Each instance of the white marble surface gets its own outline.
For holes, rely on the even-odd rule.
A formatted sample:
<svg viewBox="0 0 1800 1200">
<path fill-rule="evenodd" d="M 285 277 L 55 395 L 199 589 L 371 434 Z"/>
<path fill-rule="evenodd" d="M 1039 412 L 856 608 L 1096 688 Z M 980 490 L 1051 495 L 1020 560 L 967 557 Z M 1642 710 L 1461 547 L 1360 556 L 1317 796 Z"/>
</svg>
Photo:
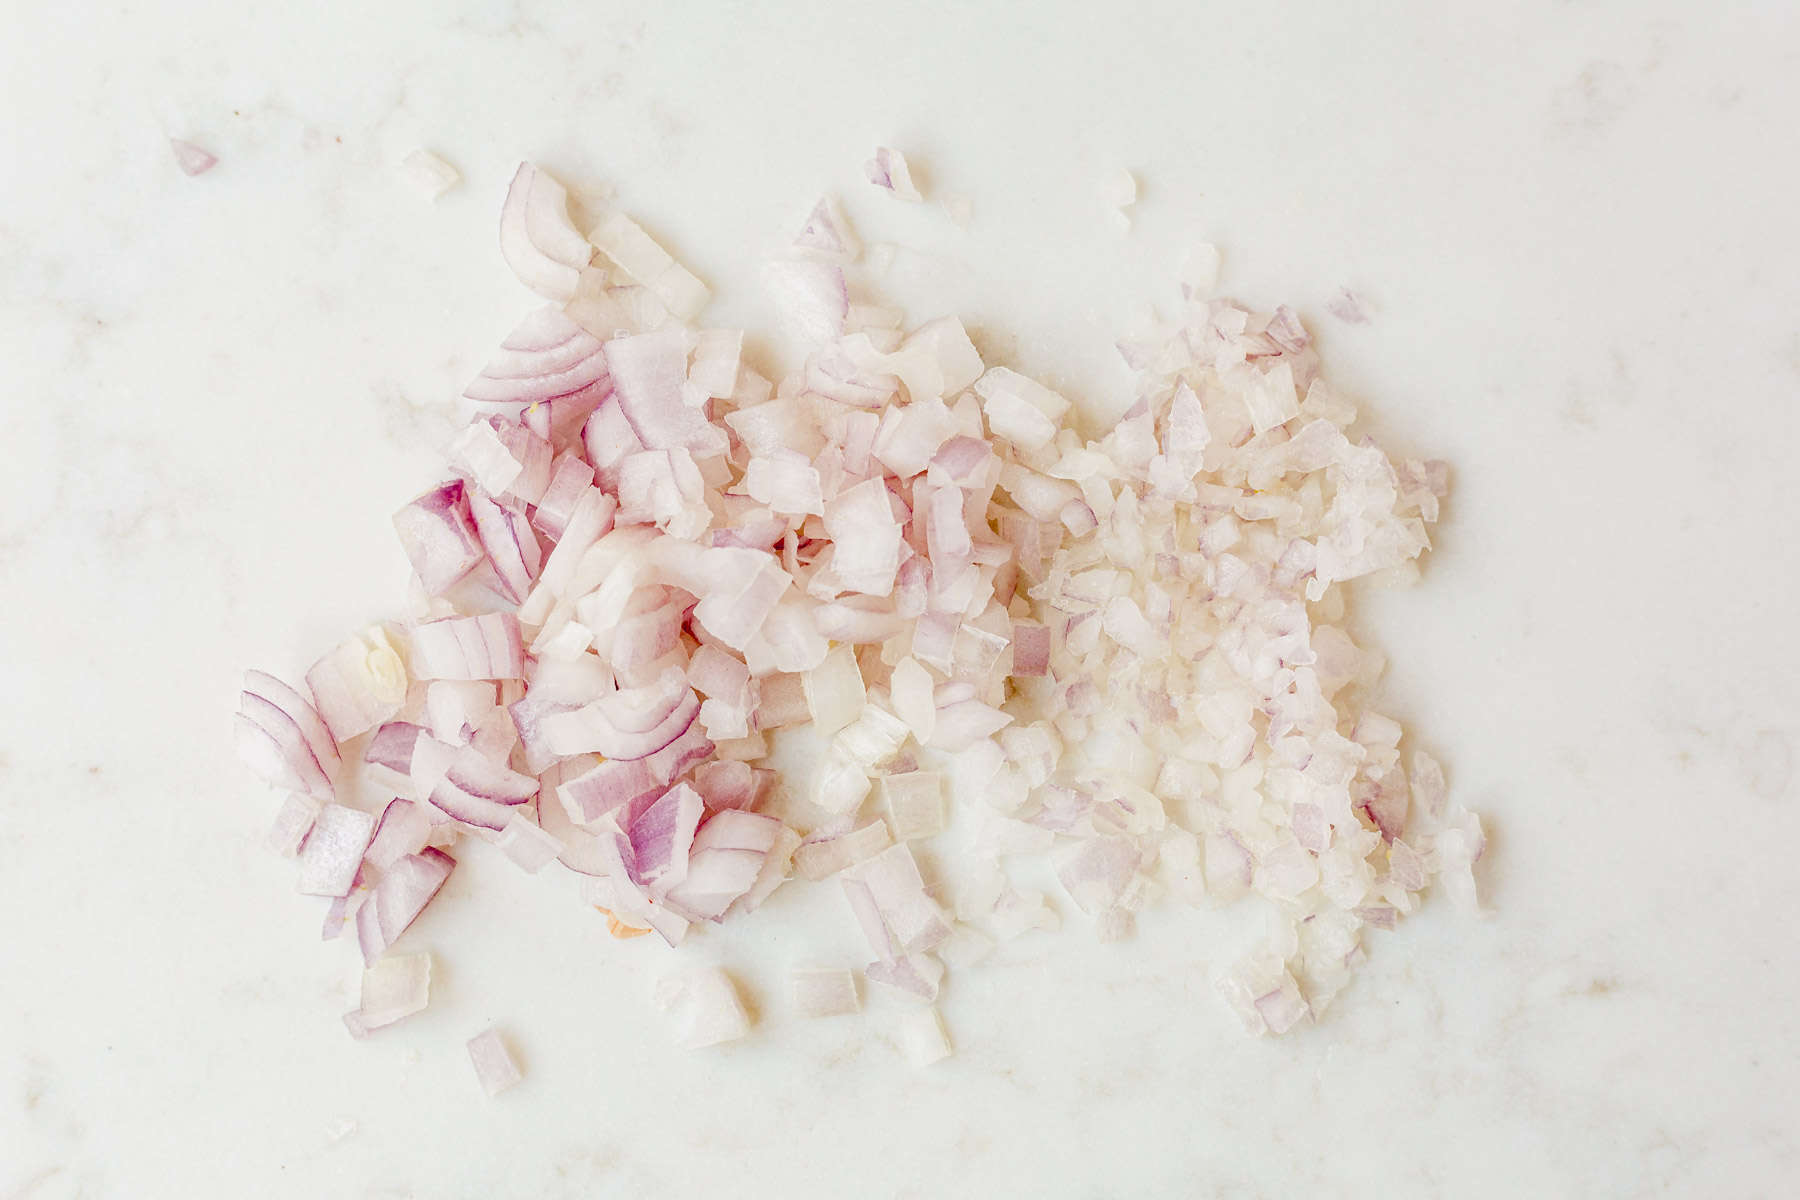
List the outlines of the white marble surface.
<svg viewBox="0 0 1800 1200">
<path fill-rule="evenodd" d="M 1794 937 L 1800 712 L 1791 483 L 1800 437 L 1799 228 L 1800 17 L 1789 3 L 1143 4 L 1106 19 L 1093 4 L 405 3 L 278 6 L 156 1 L 131 5 L 8 4 L 0 46 L 0 413 L 0 1197 L 1133 1196 L 1788 1196 L 1800 1161 Z M 361 1045 L 338 1025 L 354 972 L 260 840 L 273 800 L 233 762 L 227 717 L 245 664 L 295 672 L 342 630 L 398 607 L 405 575 L 385 515 L 429 478 L 451 397 L 529 300 L 495 252 L 496 206 L 513 163 L 527 155 L 583 187 L 608 186 L 718 291 L 717 320 L 762 323 L 755 262 L 822 187 L 842 189 L 863 232 L 917 249 L 908 302 L 964 312 L 993 349 L 1106 409 L 1121 379 L 1110 336 L 1170 284 L 1173 257 L 1196 235 L 1224 244 L 1233 291 L 1297 304 L 1387 440 L 1452 461 L 1455 491 L 1422 587 L 1368 599 L 1364 620 L 1393 659 L 1388 701 L 1492 828 L 1484 921 L 1437 906 L 1373 944 L 1371 964 L 1323 1024 L 1276 1043 L 1243 1040 L 1210 988 L 1232 917 L 1164 913 L 1134 943 L 1099 947 L 1078 923 L 954 984 L 942 1007 L 959 1055 L 923 1073 L 901 1061 L 882 1019 L 804 1026 L 782 1018 L 773 969 L 855 945 L 831 898 L 799 890 L 690 955 L 743 969 L 765 1017 L 759 1037 L 709 1054 L 675 1053 L 649 1004 L 658 948 L 611 942 L 567 888 L 475 853 L 410 939 L 439 958 L 432 1010 Z M 879 202 L 856 172 L 878 139 L 907 148 L 939 188 L 974 200 L 972 229 Z M 514 1040 L 529 1077 L 494 1103 L 477 1090 L 461 1042 L 494 1021 Z M 433 206 L 408 189 L 395 163 L 421 144 L 456 162 L 467 181 Z M 1120 164 L 1144 181 L 1135 231 L 1110 233 L 1095 188 Z M 1341 284 L 1372 298 L 1376 321 L 1353 329 L 1323 314 Z M 196 180 L 175 171 L 168 134 L 214 149 L 220 167 Z"/>
</svg>

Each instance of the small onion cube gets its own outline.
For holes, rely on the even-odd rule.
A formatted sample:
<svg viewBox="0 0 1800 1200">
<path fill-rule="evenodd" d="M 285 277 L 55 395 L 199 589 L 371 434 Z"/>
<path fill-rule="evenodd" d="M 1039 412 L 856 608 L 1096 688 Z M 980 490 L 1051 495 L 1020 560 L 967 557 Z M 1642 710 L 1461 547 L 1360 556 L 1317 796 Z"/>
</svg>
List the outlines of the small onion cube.
<svg viewBox="0 0 1800 1200">
<path fill-rule="evenodd" d="M 402 858 L 423 851 L 432 832 L 432 818 L 424 805 L 402 798 L 394 798 L 384 809 L 364 855 L 365 862 L 381 871 L 387 871 Z"/>
<path fill-rule="evenodd" d="M 1284 359 L 1256 377 L 1254 383 L 1241 393 L 1255 431 L 1260 434 L 1277 427 L 1299 415 L 1300 407 L 1292 365 Z"/>
<path fill-rule="evenodd" d="M 870 703 L 865 705 L 858 717 L 842 729 L 831 739 L 828 756 L 852 763 L 869 772 L 892 769 L 910 733 L 906 724 L 877 704 Z"/>
<path fill-rule="evenodd" d="M 794 1009 L 801 1017 L 813 1018 L 854 1013 L 860 1006 L 854 973 L 847 968 L 796 968 L 789 976 L 790 995 Z"/>
<path fill-rule="evenodd" d="M 658 1006 L 674 1018 L 676 1045 L 686 1049 L 697 1049 L 741 1038 L 750 1030 L 750 1019 L 730 978 L 718 968 L 696 968 L 665 978 L 657 985 L 655 997 Z"/>
<path fill-rule="evenodd" d="M 916 771 L 885 776 L 880 783 L 895 837 L 901 841 L 940 834 L 946 827 L 943 778 L 938 772 Z"/>
<path fill-rule="evenodd" d="M 917 661 L 947 674 L 952 670 L 954 639 L 961 625 L 952 614 L 934 612 L 923 615 L 915 626 L 912 645 L 912 655 Z"/>
<path fill-rule="evenodd" d="M 782 824 L 772 817 L 739 810 L 723 810 L 706 819 L 695 836 L 686 876 L 664 894 L 663 903 L 692 919 L 719 920 L 734 902 L 747 893 L 759 877 L 764 860 L 776 844 Z"/>
<path fill-rule="evenodd" d="M 893 591 L 895 575 L 900 565 L 901 527 L 894 522 L 891 496 L 880 480 L 870 479 L 844 490 L 824 504 L 824 527 L 834 546 L 833 568 L 846 590 L 885 596 Z"/>
<path fill-rule="evenodd" d="M 1043 893 L 1032 890 L 1020 890 L 1004 885 L 990 913 L 992 929 L 996 938 L 1003 941 L 1009 941 L 1035 930 L 1053 931 L 1061 926 L 1061 917 L 1049 906 Z"/>
<path fill-rule="evenodd" d="M 591 259 L 591 249 L 572 224 L 567 211 L 567 192 L 560 183 L 527 161 L 517 168 L 502 209 L 500 232 L 501 254 L 521 282 L 545 298 L 561 302 L 573 298 L 582 271 Z"/>
<path fill-rule="evenodd" d="M 973 698 L 940 704 L 936 716 L 930 745 L 935 748 L 953 752 L 963 749 L 995 734 L 1014 719 L 1011 715 Z"/>
<path fill-rule="evenodd" d="M 803 259 L 775 259 L 765 264 L 764 277 L 766 289 L 784 323 L 791 332 L 809 344 L 822 345 L 843 335 L 849 310 L 849 292 L 843 269 L 835 264 Z"/>
<path fill-rule="evenodd" d="M 308 796 L 289 793 L 266 837 L 266 844 L 270 850 L 284 857 L 293 857 L 298 853 L 323 809 L 318 801 Z"/>
<path fill-rule="evenodd" d="M 1083 912 L 1097 914 L 1114 905 L 1124 893 L 1140 863 L 1141 855 L 1136 846 L 1125 838 L 1110 837 L 1086 839 L 1068 855 L 1058 868 L 1058 878 Z"/>
<path fill-rule="evenodd" d="M 212 169 L 218 163 L 218 158 L 207 150 L 191 142 L 176 138 L 170 138 L 170 146 L 178 167 L 186 175 L 193 177 L 201 175 Z"/>
<path fill-rule="evenodd" d="M 907 953 L 930 950 L 949 933 L 949 924 L 943 912 L 927 893 L 911 850 L 903 841 L 843 872 L 847 895 L 855 906 L 861 888 L 866 890 L 895 946 Z M 876 951 L 882 954 L 886 948 L 873 929 L 865 928 Z"/>
<path fill-rule="evenodd" d="M 866 702 L 866 692 L 853 647 L 840 645 L 827 653 L 821 665 L 804 674 L 803 683 L 807 707 L 814 726 L 822 734 L 829 735 L 848 725 L 860 715 Z"/>
<path fill-rule="evenodd" d="M 622 212 L 612 212 L 591 232 L 590 241 L 629 275 L 642 284 L 657 278 L 674 265 L 674 259 L 635 222 Z"/>
<path fill-rule="evenodd" d="M 594 643 L 595 632 L 578 621 L 571 620 L 562 625 L 555 633 L 533 644 L 533 653 L 540 658 L 566 662 L 580 662 Z"/>
<path fill-rule="evenodd" d="M 467 1050 L 478 1081 L 487 1095 L 493 1097 L 521 1082 L 523 1073 L 505 1042 L 495 1028 L 490 1027 L 467 1042 Z"/>
<path fill-rule="evenodd" d="M 424 622 L 412 628 L 412 660 L 417 678 L 429 680 L 493 680 L 522 678 L 524 667 L 524 648 L 519 620 L 513 613 L 490 613 L 477 616 L 447 618 Z"/>
<path fill-rule="evenodd" d="M 804 841 L 794 853 L 793 862 L 802 877 L 814 881 L 824 879 L 873 856 L 893 844 L 888 827 L 882 820 L 874 820 L 850 832 L 832 838 Z"/>
<path fill-rule="evenodd" d="M 330 799 L 330 778 L 341 768 L 341 760 L 333 737 L 318 713 L 313 700 L 274 676 L 260 671 L 246 671 L 239 711 L 251 711 L 253 698 L 270 707 L 257 709 L 261 717 L 274 717 L 271 709 L 279 712 L 300 736 L 318 772 L 325 776 L 325 792 L 316 796 L 321 800 Z M 297 759 L 305 759 L 296 745 L 292 750 Z"/>
<path fill-rule="evenodd" d="M 1041 677 L 1047 674 L 1051 647 L 1050 630 L 1047 626 L 1039 622 L 1020 619 L 1012 622 L 1011 642 L 1013 651 L 1012 674 L 1016 676 Z"/>
<path fill-rule="evenodd" d="M 705 697 L 739 701 L 745 696 L 750 682 L 750 674 L 741 659 L 716 646 L 704 645 L 698 648 L 689 661 L 687 672 L 690 685 Z"/>
<path fill-rule="evenodd" d="M 557 788 L 558 801 L 576 824 L 593 824 L 614 811 L 633 811 L 661 794 L 663 790 L 643 760 L 611 760 L 599 763 L 587 771 L 569 776 Z"/>
<path fill-rule="evenodd" d="M 506 411 L 523 416 L 533 415 L 533 408 L 549 405 L 556 409 L 558 427 L 570 420 L 585 418 L 599 402 L 607 374 L 601 341 L 574 321 L 559 305 L 541 307 L 523 318 L 502 342 L 498 352 L 464 391 L 465 398 L 480 404 L 504 406 Z M 569 430 L 563 429 L 557 445 L 567 442 Z"/>
<path fill-rule="evenodd" d="M 687 381 L 706 397 L 723 399 L 731 396 L 736 388 L 738 379 L 743 335 L 741 331 L 720 329 L 700 331 L 691 355 Z"/>
<path fill-rule="evenodd" d="M 333 898 L 327 908 L 321 931 L 321 941 L 335 940 L 343 935 L 357 916 L 372 891 L 371 880 L 368 873 L 359 867 L 349 890 L 344 896 Z"/>
<path fill-rule="evenodd" d="M 1221 266 L 1221 255 L 1218 247 L 1210 243 L 1199 243 L 1188 253 L 1181 268 L 1180 281 L 1185 295 L 1191 299 L 1209 297 L 1217 288 Z"/>
<path fill-rule="evenodd" d="M 765 857 L 757 878 L 750 888 L 733 906 L 734 911 L 743 912 L 753 911 L 789 877 L 794 854 L 801 842 L 800 834 L 783 825 L 778 829 L 775 842 Z"/>
<path fill-rule="evenodd" d="M 1121 169 L 1104 178 L 1101 187 L 1101 199 L 1108 208 L 1122 208 L 1134 204 L 1139 196 L 1136 178 L 1129 170 Z"/>
<path fill-rule="evenodd" d="M 1113 943 L 1129 939 L 1134 935 L 1136 927 L 1135 913 L 1119 908 L 1113 908 L 1101 913 L 1096 923 L 1096 938 L 1103 943 Z"/>
<path fill-rule="evenodd" d="M 930 954 L 910 954 L 896 959 L 876 961 L 865 968 L 865 975 L 872 981 L 929 1003 L 936 1001 L 944 973 L 944 966 Z"/>
<path fill-rule="evenodd" d="M 1351 324 L 1367 324 L 1370 318 L 1367 304 L 1362 297 L 1348 288 L 1342 288 L 1327 304 L 1327 310 L 1339 319 Z"/>
<path fill-rule="evenodd" d="M 257 774 L 290 794 L 270 844 L 299 854 L 302 888 L 330 895 L 327 938 L 355 923 L 370 986 L 348 1026 L 364 1035 L 416 1004 L 417 965 L 383 957 L 453 872 L 447 849 L 472 830 L 530 871 L 560 859 L 623 937 L 653 930 L 674 946 L 693 924 L 755 909 L 790 876 L 835 877 L 873 953 L 868 980 L 932 1003 L 945 970 L 1062 919 L 1041 893 L 1010 884 L 1000 857 L 1049 854 L 1061 883 L 1106 941 L 1129 937 L 1139 911 L 1165 891 L 1188 905 L 1231 900 L 1253 889 L 1288 920 L 1223 988 L 1248 1030 L 1278 1034 L 1320 1014 L 1360 960 L 1363 927 L 1391 927 L 1429 888 L 1471 908 L 1485 839 L 1478 818 L 1450 802 L 1441 769 L 1421 755 L 1402 765 L 1399 724 L 1364 707 L 1383 660 L 1344 634 L 1343 580 L 1410 581 L 1447 485 L 1443 463 L 1393 458 L 1350 428 L 1357 407 L 1321 380 L 1316 345 L 1292 308 L 1263 313 L 1210 295 L 1219 260 L 1208 246 L 1182 278 L 1186 310 L 1116 344 L 1137 378 L 1123 417 L 1096 443 L 1071 426 L 1069 400 L 1017 371 L 987 364 L 953 315 L 902 333 L 902 310 L 851 300 L 844 265 L 858 249 L 840 211 L 823 201 L 770 277 L 786 319 L 815 344 L 778 382 L 745 367 L 741 332 L 691 328 L 708 290 L 627 216 L 604 213 L 590 245 L 571 225 L 563 187 L 527 162 L 516 173 L 501 214 L 501 251 L 521 280 L 553 301 L 520 320 L 464 395 L 487 410 L 454 439 L 455 478 L 403 508 L 394 523 L 415 573 L 405 659 L 380 627 L 333 648 L 296 689 L 251 671 L 233 721 L 241 752 Z M 769 729 L 813 725 L 811 816 L 833 815 L 807 839 L 770 814 Z M 975 802 L 974 873 L 927 889 L 909 845 L 946 827 L 945 781 L 918 764 L 943 753 L 957 793 Z M 740 1035 L 749 1023 L 730 981 L 702 974 L 668 992 L 691 1045 Z M 808 1012 L 855 1007 L 842 971 L 816 975 Z M 880 186 L 916 196 L 901 157 L 883 149 L 869 173 Z M 934 1014 L 911 1035 L 919 1062 L 948 1051 Z M 373 790 L 391 797 L 377 820 L 333 800 Z M 338 743 L 367 735 L 361 771 L 345 776 Z M 1119 209 L 1135 201 L 1136 181 L 1121 173 L 1104 194 Z M 885 820 L 860 815 L 878 780 Z"/>
<path fill-rule="evenodd" d="M 848 813 L 857 809 L 869 793 L 872 785 L 866 769 L 857 763 L 828 755 L 817 769 L 812 800 L 818 807 L 829 813 Z"/>
<path fill-rule="evenodd" d="M 890 192 L 896 197 L 906 201 L 917 202 L 922 200 L 922 194 L 913 181 L 907 161 L 901 152 L 887 147 L 877 147 L 872 158 L 864 166 L 865 177 L 874 185 Z"/>
<path fill-rule="evenodd" d="M 904 1052 L 909 1062 L 916 1067 L 928 1066 L 949 1057 L 952 1051 L 937 1010 L 932 1006 L 904 1011 L 896 1017 L 895 1027 Z"/>
<path fill-rule="evenodd" d="M 366 1032 L 389 1025 L 424 1010 L 428 1006 L 432 964 L 429 953 L 387 956 L 362 972 L 360 1002 L 351 1030 Z"/>
<path fill-rule="evenodd" d="M 1070 401 L 1058 393 L 1032 379 L 1006 367 L 994 367 L 987 370 L 974 384 L 975 391 L 985 403 L 1001 396 L 1011 397 L 1027 404 L 1053 423 L 1061 421 L 1070 409 Z"/>
<path fill-rule="evenodd" d="M 696 833 L 705 811 L 703 798 L 690 787 L 684 784 L 669 789 L 632 821 L 627 832 L 631 856 L 627 865 L 634 880 L 645 886 L 672 886 L 685 878 Z"/>
<path fill-rule="evenodd" d="M 708 809 L 714 811 L 727 809 L 745 811 L 753 810 L 761 798 L 773 773 L 751 767 L 747 762 L 716 760 L 697 768 L 692 777 L 692 785 L 702 796 Z"/>
<path fill-rule="evenodd" d="M 350 891 L 374 828 L 374 818 L 362 811 L 339 804 L 329 804 L 321 809 L 300 851 L 298 891 L 307 895 L 342 897 Z"/>
<path fill-rule="evenodd" d="M 372 965 L 382 954 L 411 924 L 442 887 L 455 866 L 455 860 L 439 849 L 428 847 L 418 854 L 403 857 L 383 876 L 370 896 L 356 912 L 356 923 L 359 946 L 366 965 Z"/>
<path fill-rule="evenodd" d="M 594 482 L 594 468 L 575 455 L 566 453 L 554 460 L 550 480 L 532 515 L 532 524 L 552 538 L 561 538 L 578 503 Z"/>
<path fill-rule="evenodd" d="M 515 812 L 508 819 L 497 844 L 507 857 L 528 873 L 535 873 L 561 856 L 565 849 L 561 841 L 521 814 Z"/>
</svg>

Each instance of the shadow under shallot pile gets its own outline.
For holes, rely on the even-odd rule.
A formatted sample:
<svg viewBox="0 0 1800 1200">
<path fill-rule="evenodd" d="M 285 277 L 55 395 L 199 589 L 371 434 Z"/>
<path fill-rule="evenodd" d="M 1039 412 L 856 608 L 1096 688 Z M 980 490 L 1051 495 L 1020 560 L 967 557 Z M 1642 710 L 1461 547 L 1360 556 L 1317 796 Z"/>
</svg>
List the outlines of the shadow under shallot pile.
<svg viewBox="0 0 1800 1200">
<path fill-rule="evenodd" d="M 299 688 L 251 671 L 237 721 L 243 755 L 268 782 L 289 792 L 270 842 L 299 859 L 300 890 L 327 903 L 327 937 L 353 928 L 367 972 L 358 1035 L 423 1008 L 430 966 L 388 952 L 475 841 L 488 841 L 526 870 L 569 869 L 621 937 L 651 932 L 670 945 L 756 907 L 791 880 L 833 880 L 870 944 L 867 979 L 932 1004 L 949 966 L 976 963 L 999 942 L 1059 921 L 1046 897 L 1014 886 L 1006 862 L 1047 856 L 1069 901 L 1114 940 L 1154 901 L 1218 905 L 1255 892 L 1283 916 L 1283 934 L 1219 981 L 1250 1031 L 1280 1033 L 1323 1011 L 1360 959 L 1363 928 L 1390 929 L 1433 882 L 1472 908 L 1480 822 L 1447 800 L 1442 770 L 1422 753 L 1402 763 L 1399 726 L 1362 702 L 1382 664 L 1343 630 L 1342 581 L 1413 576 L 1446 483 L 1442 463 L 1399 461 L 1347 433 L 1356 410 L 1320 377 L 1316 352 L 1292 310 L 1254 314 L 1190 279 L 1178 320 L 1120 348 L 1137 374 L 1136 402 L 1103 440 L 1087 443 L 1067 423 L 1069 400 L 1005 366 L 985 363 L 954 316 L 903 329 L 899 312 L 851 299 L 858 243 L 833 201 L 823 200 L 768 279 L 783 321 L 811 347 L 803 367 L 774 384 L 742 360 L 742 333 L 694 326 L 708 291 L 621 212 L 580 234 L 556 180 L 522 164 L 501 216 L 501 249 L 520 280 L 549 303 L 525 316 L 466 394 L 481 410 L 449 448 L 454 476 L 393 516 L 416 581 L 410 618 L 359 632 L 318 660 Z M 675 977 L 663 991 L 693 1046 L 740 1036 L 750 1025 L 729 979 L 712 970 Z M 800 1016 L 855 1010 L 858 990 L 847 970 L 807 968 L 791 981 Z M 910 846 L 955 824 L 967 835 L 975 866 L 928 887 Z M 784 780 L 768 765 L 772 734 L 807 725 L 823 748 Z M 914 1024 L 922 1062 L 949 1052 L 933 1015 Z"/>
</svg>

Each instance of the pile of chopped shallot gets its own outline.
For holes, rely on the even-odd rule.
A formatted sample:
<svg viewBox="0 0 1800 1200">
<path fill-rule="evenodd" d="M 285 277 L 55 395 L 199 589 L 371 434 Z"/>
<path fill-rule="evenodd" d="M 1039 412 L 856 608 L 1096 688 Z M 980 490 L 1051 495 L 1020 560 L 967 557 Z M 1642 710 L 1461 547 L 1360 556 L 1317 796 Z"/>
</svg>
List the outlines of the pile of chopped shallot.
<svg viewBox="0 0 1800 1200">
<path fill-rule="evenodd" d="M 1080 437 L 1063 394 L 981 355 L 953 315 L 906 327 L 899 312 L 860 298 L 859 243 L 833 200 L 822 200 L 767 278 L 783 322 L 810 347 L 802 368 L 772 382 L 744 359 L 742 332 L 696 325 L 709 291 L 621 211 L 582 235 L 557 180 L 522 164 L 501 213 L 500 249 L 521 282 L 540 296 L 464 394 L 478 412 L 449 448 L 451 478 L 402 506 L 392 520 L 416 581 L 410 617 L 352 634 L 292 684 L 250 671 L 236 722 L 242 754 L 267 782 L 289 793 L 269 840 L 298 861 L 300 892 L 325 899 L 325 937 L 354 936 L 364 967 L 362 1005 L 345 1019 L 359 1037 L 426 1006 L 430 956 L 389 952 L 479 841 L 528 870 L 572 871 L 613 934 L 681 945 L 707 925 L 751 913 L 778 888 L 827 883 L 868 940 L 868 961 L 795 970 L 789 1013 L 820 1017 L 859 1009 L 855 971 L 920 1003 L 901 1031 L 916 1062 L 950 1053 L 934 1004 L 947 973 L 1078 910 L 1106 941 L 1130 937 L 1137 912 L 1158 900 L 1212 907 L 1255 893 L 1281 915 L 1281 935 L 1219 978 L 1221 993 L 1253 1033 L 1282 1033 L 1324 1011 L 1361 958 L 1364 929 L 1391 929 L 1433 882 L 1470 908 L 1483 836 L 1477 818 L 1447 801 L 1443 771 L 1423 753 L 1402 759 L 1400 725 L 1364 704 L 1384 661 L 1345 632 L 1341 581 L 1412 578 L 1446 484 L 1443 463 L 1399 461 L 1349 431 L 1357 410 L 1324 380 L 1306 329 L 1288 307 L 1262 314 L 1211 295 L 1217 253 L 1202 250 L 1177 319 L 1119 347 L 1136 376 L 1135 402 L 1102 441 Z M 751 1025 L 731 979 L 712 968 L 674 972 L 658 992 L 688 1046 L 740 1037 Z M 971 851 L 954 879 L 923 873 L 914 852 L 957 825 Z M 490 1091 L 518 1077 L 491 1031 L 470 1047 Z M 1015 887 L 1008 864 L 1048 858 L 1064 897 Z M 780 775 L 768 764 L 776 740 L 809 727 L 805 768 Z M 903 159 L 884 149 L 869 169 L 877 185 L 917 198 Z"/>
</svg>

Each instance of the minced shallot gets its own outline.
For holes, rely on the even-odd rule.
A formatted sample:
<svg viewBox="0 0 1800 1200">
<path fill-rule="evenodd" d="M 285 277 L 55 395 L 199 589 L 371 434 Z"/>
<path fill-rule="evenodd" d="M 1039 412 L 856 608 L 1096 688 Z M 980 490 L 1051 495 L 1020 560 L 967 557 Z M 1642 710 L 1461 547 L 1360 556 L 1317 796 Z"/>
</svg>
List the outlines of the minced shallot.
<svg viewBox="0 0 1800 1200">
<path fill-rule="evenodd" d="M 1263 313 L 1212 295 L 1219 255 L 1203 246 L 1188 261 L 1179 313 L 1119 346 L 1137 378 L 1123 416 L 1096 442 L 1072 428 L 1070 399 L 1030 375 L 984 360 L 954 316 L 912 326 L 860 297 L 859 242 L 834 199 L 822 198 L 768 276 L 784 324 L 808 344 L 804 365 L 775 380 L 758 373 L 739 331 L 696 326 L 708 289 L 621 212 L 603 212 L 586 236 L 571 221 L 563 186 L 528 162 L 516 173 L 500 219 L 503 257 L 540 298 L 465 392 L 477 413 L 449 448 L 453 477 L 401 506 L 393 523 L 415 579 L 411 614 L 349 637 L 291 686 L 259 671 L 247 675 L 236 727 L 245 760 L 289 794 L 268 843 L 298 857 L 302 892 L 328 898 L 327 937 L 354 928 L 367 971 L 359 1036 L 424 1007 L 430 959 L 391 957 L 389 949 L 440 890 L 468 841 L 490 841 L 525 872 L 561 862 L 614 933 L 680 945 L 695 929 L 752 911 L 795 875 L 829 885 L 868 941 L 867 980 L 920 1005 L 900 1028 L 911 1058 L 925 1064 L 950 1052 L 935 1010 L 945 974 L 1076 911 L 1108 942 L 1129 938 L 1147 905 L 1225 905 L 1253 892 L 1282 917 L 1280 935 L 1219 978 L 1220 992 L 1251 1032 L 1279 1034 L 1321 1014 L 1363 956 L 1363 928 L 1390 929 L 1433 883 L 1472 907 L 1481 823 L 1448 799 L 1442 770 L 1367 702 L 1383 661 L 1346 631 L 1342 581 L 1409 581 L 1446 487 L 1443 463 L 1391 458 L 1351 430 L 1357 408 L 1321 376 L 1316 347 L 1292 309 Z M 657 993 L 694 1047 L 743 1036 L 750 1023 L 730 978 L 713 968 L 671 975 Z M 855 979 L 835 965 L 793 974 L 793 1007 L 803 1016 L 856 1010 Z M 469 1048 L 490 1093 L 517 1081 L 517 1067 L 491 1030 Z M 818 740 L 809 768 L 778 779 L 769 754 L 799 727 Z M 964 831 L 967 855 L 925 876 L 913 853 L 948 829 Z M 867 174 L 880 187 L 917 199 L 902 157 L 880 149 Z M 1019 886 L 1011 862 L 1047 858 L 1061 897 Z M 371 813 L 351 801 L 372 791 L 392 798 Z"/>
</svg>

